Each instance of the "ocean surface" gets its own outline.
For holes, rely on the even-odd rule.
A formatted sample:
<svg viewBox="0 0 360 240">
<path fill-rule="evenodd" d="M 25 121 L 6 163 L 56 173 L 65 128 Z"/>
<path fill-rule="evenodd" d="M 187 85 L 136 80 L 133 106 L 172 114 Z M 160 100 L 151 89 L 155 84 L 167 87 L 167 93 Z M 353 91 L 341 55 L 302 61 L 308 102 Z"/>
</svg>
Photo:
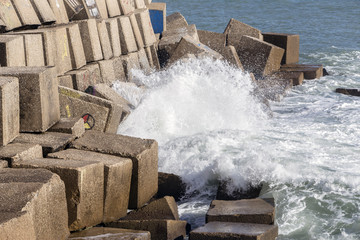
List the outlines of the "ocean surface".
<svg viewBox="0 0 360 240">
<path fill-rule="evenodd" d="M 159 143 L 159 170 L 180 175 L 188 185 L 189 198 L 179 204 L 180 217 L 190 222 L 193 228 L 204 224 L 206 211 L 216 192 L 216 186 L 220 180 L 231 180 L 235 188 L 243 188 L 251 184 L 263 183 L 267 189 L 264 193 L 273 195 L 276 203 L 276 223 L 279 227 L 279 240 L 292 239 L 360 239 L 360 98 L 338 94 L 333 91 L 339 87 L 360 88 L 360 0 L 319 0 L 315 1 L 281 0 L 266 1 L 254 0 L 230 0 L 188 1 L 166 0 L 168 14 L 179 11 L 185 16 L 189 24 L 196 24 L 198 29 L 223 32 L 230 18 L 234 18 L 266 32 L 295 33 L 300 35 L 300 63 L 323 64 L 330 75 L 317 80 L 307 81 L 301 86 L 294 87 L 281 102 L 270 102 L 274 117 L 269 117 L 265 107 L 252 95 L 253 87 L 249 75 L 233 68 L 222 62 L 206 59 L 179 63 L 164 71 L 157 72 L 147 76 L 138 71 L 134 73 L 138 82 L 146 85 L 149 89 L 145 91 L 128 91 L 127 98 L 137 107 L 123 125 L 119 126 L 118 133 L 145 138 L 155 138 Z M 118 89 L 119 85 L 115 84 L 114 88 Z"/>
</svg>

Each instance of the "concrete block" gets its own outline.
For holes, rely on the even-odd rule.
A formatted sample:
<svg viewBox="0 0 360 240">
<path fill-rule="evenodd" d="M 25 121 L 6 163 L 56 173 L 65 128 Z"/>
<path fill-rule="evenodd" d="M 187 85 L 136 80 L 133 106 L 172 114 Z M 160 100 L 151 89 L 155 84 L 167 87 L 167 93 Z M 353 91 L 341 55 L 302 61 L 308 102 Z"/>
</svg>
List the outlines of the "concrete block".
<svg viewBox="0 0 360 240">
<path fill-rule="evenodd" d="M 82 9 L 77 12 L 79 13 L 74 14 L 71 19 L 73 20 L 77 20 L 94 19 L 94 18 L 97 19 L 101 18 L 101 15 L 96 1 L 79 0 L 79 4 L 81 4 L 82 8 Z"/>
<path fill-rule="evenodd" d="M 33 7 L 30 1 L 31 0 L 12 0 L 13 5 L 19 17 L 22 24 L 23 25 L 39 25 L 41 24 Z"/>
<path fill-rule="evenodd" d="M 158 143 L 154 140 L 137 138 L 119 135 L 116 134 L 102 133 L 95 131 L 87 131 L 84 136 L 73 143 L 72 147 L 77 149 L 88 150 L 114 155 L 122 157 L 131 158 L 133 162 L 132 182 L 131 185 L 129 207 L 133 209 L 141 207 L 150 200 L 152 196 L 154 196 L 158 188 L 157 184 L 158 180 Z"/>
<path fill-rule="evenodd" d="M 240 40 L 237 48 L 237 52 L 240 60 L 245 70 L 254 73 L 255 76 L 263 76 L 268 75 L 275 71 L 279 70 L 282 57 L 283 57 L 284 50 L 274 45 L 265 42 L 253 37 L 247 36 L 242 36 Z"/>
<path fill-rule="evenodd" d="M 156 197 L 157 198 L 161 198 L 166 196 L 170 196 L 174 197 L 175 200 L 178 201 L 184 196 L 185 196 L 186 190 L 186 185 L 178 175 L 172 174 L 159 172 L 158 177 L 158 191 Z"/>
<path fill-rule="evenodd" d="M 155 69 L 155 68 L 152 56 L 151 49 L 150 47 L 145 47 L 144 49 L 150 66 L 150 68 Z"/>
<path fill-rule="evenodd" d="M 0 239 L 67 239 L 69 232 L 67 225 L 67 221 L 68 217 L 66 207 L 65 189 L 64 184 L 58 176 L 46 170 L 40 169 L 2 169 L 0 172 L 0 193 L 2 200 L 0 203 Z"/>
<path fill-rule="evenodd" d="M 158 220 L 155 219 L 151 220 L 121 220 L 114 222 L 106 224 L 107 227 L 122 228 L 149 231 L 152 239 L 167 240 L 183 239 L 186 235 L 186 221 L 170 220 Z"/>
<path fill-rule="evenodd" d="M 187 35 L 191 37 L 195 40 L 200 42 L 196 26 L 197 25 L 193 24 L 182 28 L 170 29 L 169 29 L 162 34 L 162 39 L 164 38 L 171 37 L 175 36 L 177 41 L 177 42 L 181 40 L 182 37 L 187 36 Z"/>
<path fill-rule="evenodd" d="M 0 160 L 0 169 L 4 168 L 8 168 L 8 162 L 4 160 Z"/>
<path fill-rule="evenodd" d="M 5 30 L 9 31 L 13 29 L 21 27 L 22 25 L 14 7 L 11 0 L 4 0 L 0 6 L 0 18 L 5 26 Z"/>
<path fill-rule="evenodd" d="M 255 90 L 255 94 L 257 94 L 263 97 L 268 100 L 273 101 L 281 101 L 282 98 L 286 95 L 287 91 L 291 89 L 293 85 L 292 79 L 277 79 L 270 76 L 265 77 L 267 78 L 261 79 L 260 79 L 255 82 L 257 87 Z"/>
<path fill-rule="evenodd" d="M 37 144 L 42 146 L 43 152 L 43 156 L 45 156 L 49 153 L 50 153 L 62 150 L 70 143 L 74 140 L 76 136 L 69 134 L 62 133 L 56 132 L 48 132 L 40 134 L 23 133 L 14 140 L 13 143 L 33 144 Z"/>
<path fill-rule="evenodd" d="M 101 45 L 102 53 L 105 60 L 107 60 L 113 57 L 113 54 L 110 40 L 108 31 L 107 30 L 106 24 L 104 20 L 98 20 L 97 23 L 97 27 L 99 35 L 99 37 Z"/>
<path fill-rule="evenodd" d="M 115 59 L 111 59 L 109 60 L 105 60 L 99 61 L 97 62 L 99 66 L 100 70 L 101 78 L 102 78 L 102 82 L 109 86 L 116 80 L 115 69 L 116 66 L 115 66 L 114 62 L 116 62 Z"/>
<path fill-rule="evenodd" d="M 136 17 L 134 13 L 130 13 L 129 16 L 132 27 L 134 34 L 138 49 L 140 49 L 144 48 L 144 43 L 139 27 L 138 23 L 136 19 Z"/>
<path fill-rule="evenodd" d="M 70 134 L 78 138 L 79 137 L 80 137 L 85 133 L 84 120 L 83 118 L 61 118 L 59 122 L 58 122 L 47 131 L 50 132 L 58 132 L 63 133 Z"/>
<path fill-rule="evenodd" d="M 71 63 L 73 69 L 78 69 L 85 65 L 86 65 L 86 61 L 84 49 L 81 37 L 80 30 L 78 24 L 70 24 L 66 27 L 69 44 Z"/>
<path fill-rule="evenodd" d="M 166 28 L 169 29 L 174 29 L 183 28 L 188 26 L 188 24 L 186 20 L 182 14 L 178 12 L 176 12 L 166 17 Z"/>
<path fill-rule="evenodd" d="M 135 7 L 134 9 L 134 3 L 133 1 L 135 0 L 118 0 L 119 5 L 121 10 L 122 15 L 126 15 L 134 11 Z"/>
<path fill-rule="evenodd" d="M 55 76 L 55 69 L 52 67 L 15 67 L 11 68 L 3 67 L 0 70 L 0 75 L 7 76 L 13 76 L 19 78 L 20 112 L 20 132 L 44 132 L 60 119 L 58 85 L 57 79 Z"/>
<path fill-rule="evenodd" d="M 274 205 L 269 203 L 263 199 L 256 198 L 254 199 L 245 199 L 232 201 L 214 200 L 211 204 L 209 209 L 206 215 L 206 222 L 238 222 L 245 223 L 268 224 L 274 224 L 275 213 L 275 209 Z"/>
<path fill-rule="evenodd" d="M 108 17 L 108 10 L 106 4 L 106 0 L 95 0 L 96 3 L 100 14 L 100 17 L 103 19 L 107 19 Z"/>
<path fill-rule="evenodd" d="M 0 147 L 0 159 L 7 161 L 10 168 L 15 163 L 22 160 L 29 160 L 43 157 L 42 148 L 41 146 L 36 144 L 20 143 L 11 143 L 6 146 L 2 147 Z"/>
<path fill-rule="evenodd" d="M 140 231 L 123 229 L 113 228 L 94 227 L 90 229 L 89 229 L 79 232 L 72 233 L 69 238 L 70 239 L 79 239 L 88 238 L 96 240 L 101 240 L 105 237 L 109 239 L 113 238 L 118 239 L 140 240 L 151 240 L 150 233 L 151 232 L 144 231 Z M 109 237 L 105 236 L 109 235 Z"/>
<path fill-rule="evenodd" d="M 25 54 L 24 41 L 22 36 L 10 35 L 0 35 L 0 64 L 2 67 L 5 66 L 12 67 L 21 66 L 25 66 L 26 62 L 25 61 Z"/>
<path fill-rule="evenodd" d="M 48 0 L 49 3 L 52 10 L 55 15 L 57 24 L 65 24 L 69 23 L 69 19 L 67 13 L 64 2 L 64 0 Z"/>
<path fill-rule="evenodd" d="M 226 46 L 222 48 L 222 49 L 218 51 L 224 58 L 229 64 L 240 69 L 244 71 L 243 65 L 242 64 L 236 51 L 235 47 L 230 45 L 231 46 Z"/>
<path fill-rule="evenodd" d="M 150 46 L 156 43 L 157 42 L 152 25 L 148 9 L 138 9 L 134 11 L 134 13 L 136 17 L 143 40 L 145 46 Z"/>
<path fill-rule="evenodd" d="M 202 30 L 198 30 L 197 32 L 199 39 L 200 42 L 209 47 L 215 51 L 220 52 L 225 47 L 226 43 L 226 35 L 223 33 L 219 33 L 208 31 Z"/>
<path fill-rule="evenodd" d="M 279 47 L 284 49 L 285 51 L 284 55 L 282 59 L 281 64 L 293 64 L 298 62 L 299 60 L 299 35 L 293 34 L 270 33 L 269 33 L 263 33 L 264 42 L 265 41 Z"/>
<path fill-rule="evenodd" d="M 38 18 L 42 24 L 50 24 L 56 21 L 56 17 L 50 6 L 48 1 L 36 0 L 30 0 L 31 3 L 35 11 Z"/>
<path fill-rule="evenodd" d="M 24 34 L 23 37 L 24 38 L 25 54 L 26 66 L 33 66 L 31 67 L 38 66 L 45 66 L 43 43 L 42 35 L 40 34 Z"/>
<path fill-rule="evenodd" d="M 152 0 L 144 0 L 145 4 L 148 5 L 152 3 Z"/>
<path fill-rule="evenodd" d="M 114 62 L 115 78 L 118 82 L 119 81 L 125 82 L 126 80 L 126 67 L 124 67 L 124 60 L 123 62 L 124 57 L 122 56 L 120 57 L 114 58 Z"/>
<path fill-rule="evenodd" d="M 216 200 L 236 200 L 247 199 L 258 198 L 260 194 L 262 188 L 262 184 L 257 185 L 253 186 L 249 183 L 247 184 L 245 189 L 240 189 L 234 188 L 232 182 L 227 180 L 223 180 L 219 182 L 216 196 Z M 266 81 L 257 81 L 250 73 L 250 77 L 255 85 L 256 84 L 260 83 L 258 84 L 265 82 Z"/>
<path fill-rule="evenodd" d="M 14 164 L 14 168 L 43 168 L 57 174 L 65 184 L 65 188 L 68 214 L 68 225 L 70 231 L 75 231 L 87 227 L 93 226 L 101 223 L 103 216 L 104 177 L 104 167 L 102 163 L 87 161 L 68 160 L 58 159 L 48 159 L 34 159 L 30 161 L 27 160 Z"/>
<path fill-rule="evenodd" d="M 103 58 L 102 50 L 99 35 L 97 28 L 97 23 L 95 19 L 86 19 L 88 20 L 83 20 L 75 22 L 79 24 L 79 26 L 81 37 L 83 44 L 86 60 L 88 62 L 102 60 Z"/>
<path fill-rule="evenodd" d="M 121 54 L 121 49 L 120 36 L 118 22 L 116 18 L 110 18 L 106 20 L 105 21 L 106 25 L 109 36 L 110 41 L 112 49 L 113 55 L 115 57 L 119 57 Z M 115 1 L 117 0 L 113 0 Z"/>
<path fill-rule="evenodd" d="M 66 73 L 66 74 L 71 76 L 72 77 L 74 89 L 77 90 L 84 92 L 90 86 L 92 86 L 98 83 L 102 82 L 100 70 L 99 66 L 96 62 L 95 64 L 89 64 L 85 66 L 78 70 L 74 70 Z"/>
<path fill-rule="evenodd" d="M 20 127 L 20 119 L 19 96 L 19 79 L 12 77 L 0 77 L 0 146 L 6 145 L 15 139 L 19 135 Z"/>
<path fill-rule="evenodd" d="M 276 72 L 270 76 L 278 79 L 288 79 L 292 80 L 293 86 L 300 85 L 302 85 L 304 78 L 304 73 L 302 72 Z"/>
<path fill-rule="evenodd" d="M 70 75 L 62 75 L 64 76 L 59 76 L 57 77 L 59 85 L 60 86 L 69 87 L 67 88 L 72 88 L 72 89 L 74 88 L 73 83 L 72 76 Z"/>
<path fill-rule="evenodd" d="M 142 9 L 147 7 L 144 1 L 145 0 L 134 0 L 136 10 L 137 9 Z"/>
<path fill-rule="evenodd" d="M 242 239 L 271 240 L 275 240 L 278 235 L 278 227 L 273 225 L 256 224 L 242 223 L 218 222 L 211 222 L 190 232 L 190 240 L 208 240 L 210 239 L 215 240 L 236 239 L 240 240 Z"/>
<path fill-rule="evenodd" d="M 63 26 L 54 29 L 55 33 L 56 51 L 56 63 L 57 73 L 58 75 L 62 75 L 66 72 L 71 70 L 72 68 L 71 58 L 70 51 L 69 41 L 67 33 L 67 30 L 65 26 Z"/>
<path fill-rule="evenodd" d="M 227 39 L 227 45 L 231 45 L 235 47 L 239 53 L 240 40 L 243 35 L 244 35 L 256 38 L 260 40 L 263 40 L 263 35 L 262 37 L 261 31 L 246 24 L 232 18 L 229 22 L 224 32 L 225 35 L 226 33 Z"/>
<path fill-rule="evenodd" d="M 146 74 L 150 74 L 152 71 L 152 69 L 149 62 L 146 52 L 144 48 L 143 48 L 138 51 L 138 55 L 140 66 L 140 67 Z"/>
<path fill-rule="evenodd" d="M 154 68 L 159 70 L 161 68 L 158 54 L 158 50 L 156 45 L 153 45 L 149 47 L 150 49 L 152 61 Z"/>
<path fill-rule="evenodd" d="M 82 0 L 64 0 L 64 2 L 67 14 L 69 19 L 73 19 L 74 16 L 82 12 L 83 11 L 85 11 L 84 7 L 81 1 Z"/>
<path fill-rule="evenodd" d="M 49 154 L 49 158 L 57 158 L 69 160 L 90 161 L 99 162 L 104 164 L 104 213 L 103 222 L 111 222 L 123 217 L 126 216 L 129 199 L 130 187 L 132 171 L 132 163 L 131 159 L 118 157 L 106 154 L 72 149 L 67 149 L 67 150 Z"/>
<path fill-rule="evenodd" d="M 133 79 L 132 69 L 140 69 L 140 64 L 138 54 L 137 52 L 133 52 L 135 53 L 130 53 L 126 55 L 122 55 L 120 58 L 122 59 L 122 63 L 124 68 L 127 81 L 130 81 L 130 83 Z"/>
<path fill-rule="evenodd" d="M 110 18 L 118 16 L 122 15 L 121 14 L 120 6 L 118 0 L 106 0 L 107 10 L 108 8 L 108 13 Z"/>
<path fill-rule="evenodd" d="M 81 70 L 88 70 L 91 75 L 91 79 L 93 79 L 89 82 L 96 84 L 97 83 L 102 83 L 103 81 L 101 77 L 100 68 L 97 62 L 93 63 L 88 64 L 81 68 Z"/>
<path fill-rule="evenodd" d="M 304 79 L 308 80 L 317 79 L 323 76 L 323 67 L 322 65 L 310 64 L 285 64 L 287 65 L 282 65 L 280 69 L 281 72 L 303 72 L 304 76 Z"/>
<path fill-rule="evenodd" d="M 357 89 L 350 89 L 342 88 L 338 88 L 334 91 L 337 93 L 340 93 L 345 95 L 356 96 L 360 96 L 360 91 Z"/>
<path fill-rule="evenodd" d="M 155 3 L 150 3 L 147 7 L 149 10 L 150 17 L 153 28 L 155 34 L 160 34 L 165 31 L 166 31 L 167 27 L 166 26 L 166 3 L 156 2 L 157 3 L 153 2 Z"/>
<path fill-rule="evenodd" d="M 118 24 L 120 36 L 122 54 L 128 54 L 128 53 L 137 51 L 137 45 L 131 24 L 130 19 L 128 16 L 121 16 L 117 18 L 118 20 Z"/>
</svg>

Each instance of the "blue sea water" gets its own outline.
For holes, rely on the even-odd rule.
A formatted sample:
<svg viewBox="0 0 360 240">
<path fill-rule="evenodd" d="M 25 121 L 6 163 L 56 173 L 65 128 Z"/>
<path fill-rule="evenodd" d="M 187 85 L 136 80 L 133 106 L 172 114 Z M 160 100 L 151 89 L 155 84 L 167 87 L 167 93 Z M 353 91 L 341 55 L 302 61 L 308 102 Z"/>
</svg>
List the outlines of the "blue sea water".
<svg viewBox="0 0 360 240">
<path fill-rule="evenodd" d="M 179 204 L 181 218 L 187 220 L 195 227 L 204 224 L 204 216 L 215 193 L 217 182 L 223 179 L 231 179 L 235 187 L 245 187 L 248 182 L 253 184 L 264 183 L 267 187 L 266 194 L 273 194 L 276 204 L 276 223 L 279 227 L 279 239 L 360 239 L 360 98 L 338 94 L 333 91 L 339 87 L 360 88 L 360 0 L 337 1 L 333 0 L 301 1 L 296 0 L 252 1 L 231 0 L 189 1 L 166 0 L 168 14 L 178 11 L 185 16 L 189 24 L 196 24 L 198 29 L 223 32 L 230 18 L 235 18 L 265 32 L 296 33 L 300 35 L 300 63 L 322 63 L 331 75 L 312 81 L 305 81 L 303 85 L 294 87 L 281 102 L 271 102 L 273 117 L 268 116 L 259 102 L 251 93 L 253 89 L 249 75 L 220 62 L 207 59 L 179 63 L 164 71 L 154 73 L 148 76 L 136 71 L 137 80 L 150 88 L 144 93 L 134 93 L 129 98 L 137 107 L 119 129 L 119 133 L 146 138 L 155 138 L 159 143 L 159 170 L 179 174 L 188 184 L 192 197 Z"/>
</svg>

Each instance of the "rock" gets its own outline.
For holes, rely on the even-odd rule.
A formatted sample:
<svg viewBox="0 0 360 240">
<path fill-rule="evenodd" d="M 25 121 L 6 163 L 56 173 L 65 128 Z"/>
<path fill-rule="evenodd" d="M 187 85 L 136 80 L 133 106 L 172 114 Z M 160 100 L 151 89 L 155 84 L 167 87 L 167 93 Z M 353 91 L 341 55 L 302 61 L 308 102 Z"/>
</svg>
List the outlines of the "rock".
<svg viewBox="0 0 360 240">
<path fill-rule="evenodd" d="M 8 162 L 9 167 L 12 167 L 13 164 L 19 161 L 24 160 L 29 160 L 33 159 L 42 158 L 43 157 L 42 148 L 41 146 L 37 144 L 19 143 L 11 143 L 4 147 L 0 147 L 0 159 L 5 160 Z"/>
<path fill-rule="evenodd" d="M 166 23 L 167 29 L 172 29 L 183 28 L 188 26 L 188 24 L 186 20 L 183 15 L 180 14 L 182 13 L 176 12 L 166 17 Z"/>
<path fill-rule="evenodd" d="M 360 90 L 358 89 L 348 89 L 342 88 L 338 88 L 337 87 L 336 92 L 339 93 L 347 95 L 356 96 L 360 96 Z"/>
<path fill-rule="evenodd" d="M 145 220 L 160 219 L 179 220 L 178 208 L 174 198 L 169 196 L 165 196 L 164 198 L 158 199 L 151 202 L 147 205 L 139 209 L 135 210 L 131 212 L 125 217 L 122 219 L 127 220 Z"/>
<path fill-rule="evenodd" d="M 69 233 L 68 226 L 68 216 L 66 206 L 65 187 L 63 181 L 55 174 L 43 169 L 0 169 L 0 194 L 1 198 L 0 205 L 0 239 L 67 239 Z"/>
<path fill-rule="evenodd" d="M 0 18 L 4 23 L 6 31 L 9 31 L 13 29 L 21 27 L 21 23 L 19 18 L 11 1 L 12 0 L 5 0 L 2 2 L 4 3 L 0 5 Z"/>
<path fill-rule="evenodd" d="M 159 172 L 158 179 L 158 191 L 156 196 L 157 198 L 161 198 L 167 196 L 173 196 L 176 201 L 180 201 L 181 198 L 185 196 L 186 192 L 186 185 L 179 176 L 175 175 L 176 174 L 165 173 Z"/>
<path fill-rule="evenodd" d="M 120 5 L 118 1 L 119 0 L 106 0 L 106 2 L 108 13 L 110 18 L 108 19 L 110 19 L 117 16 L 121 15 Z"/>
<path fill-rule="evenodd" d="M 104 224 L 108 227 L 122 228 L 149 231 L 152 239 L 161 240 L 172 240 L 183 239 L 186 235 L 186 221 L 172 220 L 120 220 L 115 222 Z"/>
<path fill-rule="evenodd" d="M 13 35 L 0 35 L 0 45 L 1 53 L 0 64 L 3 68 L 5 66 L 12 67 L 21 66 L 25 66 L 26 62 L 25 61 L 25 52 L 23 36 Z M 1 11 L 1 6 L 0 9 Z"/>
<path fill-rule="evenodd" d="M 77 149 L 94 151 L 132 159 L 133 163 L 132 181 L 130 195 L 129 208 L 133 209 L 142 207 L 146 203 L 155 195 L 158 189 L 158 143 L 154 140 L 137 138 L 119 135 L 115 134 L 103 133 L 95 131 L 87 131 L 82 138 L 75 141 L 72 145 L 72 147 Z"/>
<path fill-rule="evenodd" d="M 285 50 L 284 55 L 282 59 L 281 64 L 290 64 L 297 63 L 299 60 L 299 35 L 293 34 L 270 33 L 263 33 L 264 42 L 265 41 L 281 48 Z"/>
<path fill-rule="evenodd" d="M 85 133 L 84 120 L 83 118 L 61 118 L 59 122 L 58 122 L 47 131 L 50 132 L 57 132 L 70 134 L 78 138 L 79 137 L 80 137 Z"/>
<path fill-rule="evenodd" d="M 101 45 L 102 53 L 105 60 L 111 59 L 113 56 L 113 54 L 110 40 L 109 35 L 106 24 L 104 20 L 97 20 L 97 27 L 100 41 Z M 105 8 L 106 10 L 106 7 Z"/>
<path fill-rule="evenodd" d="M 104 240 L 118 239 L 131 240 L 151 240 L 150 233 L 151 232 L 124 229 L 114 228 L 110 228 L 94 227 L 80 232 L 75 232 L 70 235 L 69 239 L 83 239 Z"/>
<path fill-rule="evenodd" d="M 41 24 L 33 7 L 29 0 L 12 0 L 13 5 L 21 21 L 22 25 L 39 25 Z"/>
<path fill-rule="evenodd" d="M 288 80 L 292 80 L 292 82 L 293 86 L 302 85 L 304 79 L 304 75 L 303 72 L 276 72 L 269 77 L 271 78 L 281 79 Z"/>
<path fill-rule="evenodd" d="M 60 119 L 58 87 L 58 83 L 56 77 L 55 68 L 39 67 L 0 67 L 0 75 L 17 77 L 19 81 L 20 111 L 20 132 L 44 132 Z"/>
<path fill-rule="evenodd" d="M 68 225 L 70 231 L 74 231 L 79 230 L 85 227 L 90 227 L 101 223 L 103 219 L 103 208 L 104 186 L 104 167 L 102 163 L 87 161 L 68 160 L 50 159 L 34 159 L 32 160 L 25 160 L 14 164 L 13 167 L 18 168 L 44 168 L 49 170 L 54 173 L 58 174 L 65 184 L 66 195 L 68 214 Z M 54 220 L 52 221 L 55 223 L 58 221 Z"/>
<path fill-rule="evenodd" d="M 160 34 L 165 31 L 166 31 L 167 27 L 166 23 L 166 3 L 153 2 L 148 5 L 147 6 L 149 10 L 150 17 L 153 28 L 155 34 Z"/>
<path fill-rule="evenodd" d="M 229 239 L 240 240 L 244 239 L 269 240 L 275 240 L 278 235 L 278 227 L 273 225 L 256 224 L 242 223 L 238 223 L 210 222 L 205 225 L 194 230 L 190 232 L 190 240 L 220 240 Z"/>
<path fill-rule="evenodd" d="M 118 57 L 122 54 L 121 51 L 120 36 L 118 22 L 116 18 L 108 18 L 110 19 L 106 19 L 105 21 L 107 28 L 112 49 L 114 58 L 117 57 Z M 115 1 L 117 4 L 117 0 L 112 0 Z M 111 0 L 107 0 L 109 1 Z"/>
<path fill-rule="evenodd" d="M 154 32 L 151 22 L 150 18 L 149 11 L 148 9 L 138 9 L 134 11 L 139 28 L 143 39 L 144 45 L 146 47 L 150 46 L 156 43 L 157 41 Z"/>
<path fill-rule="evenodd" d="M 104 164 L 104 211 L 103 222 L 109 222 L 114 221 L 122 217 L 126 216 L 129 199 L 130 187 L 132 172 L 132 161 L 127 158 L 123 158 L 110 155 L 73 149 L 67 149 L 67 150 L 49 154 L 49 158 L 57 158 L 69 160 L 90 161 L 99 162 Z"/>
<path fill-rule="evenodd" d="M 229 187 L 230 182 L 228 181 L 221 181 L 218 188 L 216 198 L 218 200 L 235 200 L 248 199 L 255 198 L 259 197 L 260 192 L 262 188 L 262 185 L 254 186 L 249 185 L 246 190 L 240 189 L 232 189 L 230 185 Z"/>
<path fill-rule="evenodd" d="M 304 79 L 308 80 L 317 79 L 323 76 L 323 67 L 322 65 L 302 64 L 287 64 L 281 66 L 280 71 L 285 72 L 303 72 L 304 76 Z"/>
<path fill-rule="evenodd" d="M 80 32 L 79 25 L 77 24 L 68 24 L 66 30 L 67 28 L 67 33 L 69 41 L 70 52 L 72 67 L 74 69 L 78 69 L 86 65 L 86 59 L 83 45 Z"/>
<path fill-rule="evenodd" d="M 323 76 L 327 76 L 330 75 L 324 67 L 323 70 Z"/>
<path fill-rule="evenodd" d="M 235 47 L 230 45 L 230 46 L 223 47 L 222 49 L 218 51 L 224 58 L 229 64 L 242 70 L 243 72 L 244 70 L 244 69 L 242 64 L 236 51 Z"/>
<path fill-rule="evenodd" d="M 20 127 L 20 119 L 19 96 L 19 80 L 14 77 L 0 77 L 0 137 L 0 146 L 6 145 L 15 139 L 19 135 Z"/>
<path fill-rule="evenodd" d="M 65 6 L 64 1 L 52 0 L 48 0 L 49 3 L 52 10 L 55 15 L 56 19 L 56 23 L 59 24 L 65 23 L 65 24 L 69 23 L 69 18 L 68 18 Z"/>
<path fill-rule="evenodd" d="M 129 16 L 119 16 L 121 17 L 117 17 L 120 36 L 122 54 L 124 55 L 132 52 L 136 52 L 138 50 L 137 45 L 132 27 Z M 121 2 L 129 2 L 127 1 L 121 0 Z"/>
<path fill-rule="evenodd" d="M 3 168 L 8 168 L 8 162 L 4 160 L 0 160 L 0 169 Z"/>
<path fill-rule="evenodd" d="M 56 19 L 55 15 L 52 10 L 48 2 L 49 1 L 34 0 L 30 0 L 31 3 L 35 11 L 38 18 L 42 24 L 50 24 L 56 21 Z"/>
<path fill-rule="evenodd" d="M 134 34 L 138 49 L 140 50 L 140 49 L 144 48 L 144 43 L 142 35 L 140 31 L 140 30 L 136 17 L 134 13 L 130 13 L 132 14 L 129 14 L 130 23 L 131 23 Z"/>
<path fill-rule="evenodd" d="M 208 31 L 203 30 L 199 30 L 197 31 L 199 38 L 200 42 L 209 47 L 215 51 L 219 52 L 224 49 L 224 48 L 226 44 L 226 35 L 223 33 L 219 33 Z"/>
</svg>

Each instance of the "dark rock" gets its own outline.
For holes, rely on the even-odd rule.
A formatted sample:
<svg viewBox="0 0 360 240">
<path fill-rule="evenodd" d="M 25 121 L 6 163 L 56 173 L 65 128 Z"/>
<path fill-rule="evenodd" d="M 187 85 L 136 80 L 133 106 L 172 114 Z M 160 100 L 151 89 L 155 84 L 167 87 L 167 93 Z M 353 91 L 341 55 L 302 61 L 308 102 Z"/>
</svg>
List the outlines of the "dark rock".
<svg viewBox="0 0 360 240">
<path fill-rule="evenodd" d="M 339 93 L 347 95 L 356 96 L 360 96 L 360 90 L 358 89 L 348 89 L 342 88 L 338 88 L 337 87 L 336 92 Z"/>
<path fill-rule="evenodd" d="M 229 191 L 229 182 L 227 181 L 223 181 L 219 183 L 219 185 L 216 197 L 217 200 L 235 200 L 248 199 L 255 198 L 259 197 L 260 192 L 262 188 L 262 184 L 257 186 L 250 186 L 250 184 L 246 190 L 238 189 L 232 192 Z"/>
<path fill-rule="evenodd" d="M 166 173 L 159 172 L 158 179 L 158 191 L 156 197 L 157 198 L 161 198 L 167 196 L 173 196 L 176 201 L 180 201 L 181 198 L 185 196 L 186 190 L 186 184 L 182 181 L 181 177 L 178 176 L 174 174 Z"/>
</svg>

